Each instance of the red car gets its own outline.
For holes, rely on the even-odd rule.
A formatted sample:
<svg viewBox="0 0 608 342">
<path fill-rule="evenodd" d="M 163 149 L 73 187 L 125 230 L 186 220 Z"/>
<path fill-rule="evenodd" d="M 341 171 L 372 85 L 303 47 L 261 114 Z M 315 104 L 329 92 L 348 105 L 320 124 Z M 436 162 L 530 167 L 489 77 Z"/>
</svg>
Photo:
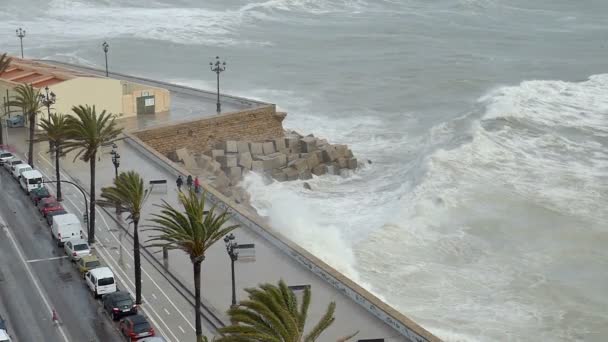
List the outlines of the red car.
<svg viewBox="0 0 608 342">
<path fill-rule="evenodd" d="M 155 335 L 155 331 L 145 317 L 139 314 L 136 314 L 122 319 L 119 323 L 119 328 L 123 335 L 131 341 L 136 341 L 141 338 L 153 336 Z"/>
<path fill-rule="evenodd" d="M 38 208 L 41 214 L 45 217 L 47 216 L 47 213 L 60 210 L 64 210 L 64 209 L 54 197 L 48 197 L 40 200 L 38 204 Z"/>
</svg>

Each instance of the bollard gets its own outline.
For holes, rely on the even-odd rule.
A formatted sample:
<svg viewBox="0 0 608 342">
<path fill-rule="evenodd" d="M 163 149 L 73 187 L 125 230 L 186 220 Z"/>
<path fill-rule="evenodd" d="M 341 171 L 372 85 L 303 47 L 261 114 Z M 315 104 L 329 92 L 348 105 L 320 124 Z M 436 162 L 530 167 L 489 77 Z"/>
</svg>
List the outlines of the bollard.
<svg viewBox="0 0 608 342">
<path fill-rule="evenodd" d="M 168 248 L 165 246 L 163 246 L 163 251 L 162 249 L 163 255 L 163 263 L 165 268 L 168 269 Z"/>
</svg>

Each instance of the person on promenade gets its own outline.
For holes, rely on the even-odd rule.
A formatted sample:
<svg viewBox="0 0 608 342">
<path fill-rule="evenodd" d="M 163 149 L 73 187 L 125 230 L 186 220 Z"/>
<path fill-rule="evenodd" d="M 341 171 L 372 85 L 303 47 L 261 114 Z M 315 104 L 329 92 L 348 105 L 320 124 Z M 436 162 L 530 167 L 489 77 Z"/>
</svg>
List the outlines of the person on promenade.
<svg viewBox="0 0 608 342">
<path fill-rule="evenodd" d="M 193 179 L 191 175 L 188 175 L 186 183 L 188 187 L 188 190 L 191 190 L 192 188 L 193 183 Z"/>
<path fill-rule="evenodd" d="M 181 193 L 181 187 L 183 184 L 183 179 L 181 175 L 179 175 L 176 181 L 176 184 L 179 192 L 180 191 Z"/>
<path fill-rule="evenodd" d="M 200 182 L 198 178 L 198 176 L 196 176 L 194 180 L 195 193 L 199 193 L 200 189 Z"/>
</svg>

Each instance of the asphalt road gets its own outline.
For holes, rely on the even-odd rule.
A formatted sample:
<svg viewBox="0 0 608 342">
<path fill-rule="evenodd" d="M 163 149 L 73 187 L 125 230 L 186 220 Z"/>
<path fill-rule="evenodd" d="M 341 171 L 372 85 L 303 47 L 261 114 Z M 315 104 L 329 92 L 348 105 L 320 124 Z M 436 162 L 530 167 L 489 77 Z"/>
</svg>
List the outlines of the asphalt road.
<svg viewBox="0 0 608 342">
<path fill-rule="evenodd" d="M 23 191 L 7 172 L 2 168 L 0 175 L 0 293 L 2 307 L 0 309 L 11 327 L 11 335 L 18 341 L 56 341 L 101 342 L 122 340 L 119 333 L 109 318 L 103 311 L 99 302 L 94 299 L 70 261 L 64 257 L 63 250 L 52 243 L 49 229 Z M 60 322 L 56 325 L 52 320 L 52 309 L 57 311 Z"/>
</svg>

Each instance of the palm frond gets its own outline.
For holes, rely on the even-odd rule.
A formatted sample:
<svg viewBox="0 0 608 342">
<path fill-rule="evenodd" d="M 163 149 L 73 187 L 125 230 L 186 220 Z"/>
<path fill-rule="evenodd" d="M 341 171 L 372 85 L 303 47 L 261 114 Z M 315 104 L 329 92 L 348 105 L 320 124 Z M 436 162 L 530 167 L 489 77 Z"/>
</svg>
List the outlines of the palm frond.
<svg viewBox="0 0 608 342">
<path fill-rule="evenodd" d="M 8 57 L 6 53 L 2 53 L 4 54 L 0 55 L 0 75 L 2 75 L 6 69 L 8 69 L 9 66 L 12 61 L 12 58 Z"/>
</svg>

